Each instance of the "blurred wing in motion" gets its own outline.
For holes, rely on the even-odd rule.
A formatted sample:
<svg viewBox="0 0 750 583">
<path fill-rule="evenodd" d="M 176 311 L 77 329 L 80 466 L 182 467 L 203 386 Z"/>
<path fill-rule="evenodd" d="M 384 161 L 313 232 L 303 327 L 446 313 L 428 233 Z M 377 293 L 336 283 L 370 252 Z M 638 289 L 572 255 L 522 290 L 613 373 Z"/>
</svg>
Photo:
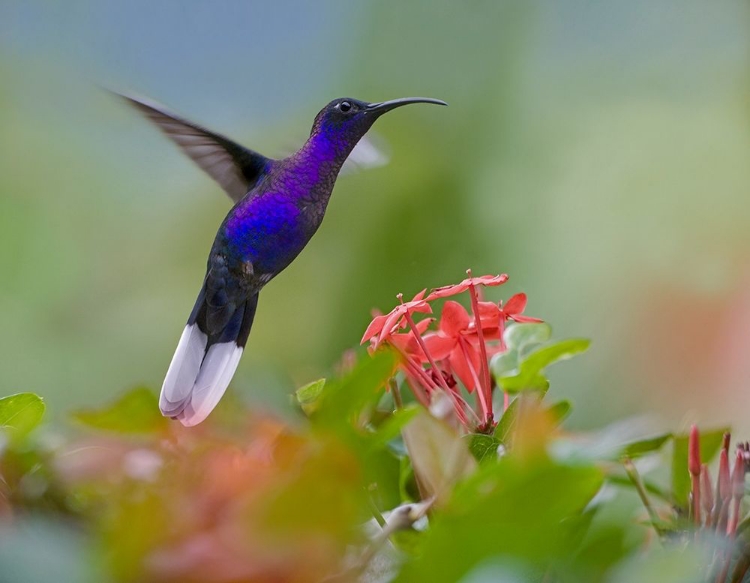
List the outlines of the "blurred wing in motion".
<svg viewBox="0 0 750 583">
<path fill-rule="evenodd" d="M 375 133 L 370 131 L 359 141 L 345 162 L 341 170 L 341 174 L 349 174 L 368 169 L 380 167 L 386 165 L 391 160 L 385 140 Z"/>
<path fill-rule="evenodd" d="M 201 168 L 219 184 L 234 202 L 238 202 L 256 184 L 271 160 L 234 142 L 228 138 L 205 129 L 198 125 L 181 118 L 160 105 L 147 99 L 116 93 L 137 109 L 151 121 Z"/>
</svg>

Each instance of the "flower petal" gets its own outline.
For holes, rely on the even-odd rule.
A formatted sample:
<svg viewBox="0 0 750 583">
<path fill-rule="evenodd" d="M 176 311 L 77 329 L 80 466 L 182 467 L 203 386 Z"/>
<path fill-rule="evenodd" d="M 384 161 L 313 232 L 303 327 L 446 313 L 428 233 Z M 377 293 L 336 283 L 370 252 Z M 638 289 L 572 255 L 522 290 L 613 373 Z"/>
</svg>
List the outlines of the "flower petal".
<svg viewBox="0 0 750 583">
<path fill-rule="evenodd" d="M 431 333 L 424 336 L 423 340 L 429 353 L 436 362 L 447 358 L 456 345 L 456 338 L 446 336 L 440 333 Z"/>
<path fill-rule="evenodd" d="M 483 327 L 483 338 L 485 342 L 492 340 L 498 340 L 501 335 L 501 330 L 499 326 L 495 326 L 493 327 Z M 463 335 L 463 338 L 475 345 L 478 345 L 479 341 L 475 326 L 471 326 L 468 332 Z"/>
<path fill-rule="evenodd" d="M 416 323 L 416 328 L 420 335 L 422 335 L 426 332 L 429 327 L 435 320 L 435 318 L 426 318 Z"/>
<path fill-rule="evenodd" d="M 364 344 L 365 342 L 369 340 L 376 335 L 380 333 L 386 320 L 389 315 L 381 315 L 374 318 L 368 326 L 361 340 L 360 344 Z"/>
<path fill-rule="evenodd" d="M 495 286 L 503 284 L 507 282 L 509 278 L 507 274 L 500 274 L 495 276 L 490 275 L 486 275 L 478 277 L 471 278 L 464 281 L 469 282 L 474 285 Z"/>
<path fill-rule="evenodd" d="M 387 342 L 406 354 L 414 357 L 423 362 L 426 360 L 424 353 L 411 332 L 407 333 L 389 335 Z"/>
<path fill-rule="evenodd" d="M 412 302 L 422 300 L 424 299 L 426 292 L 426 288 L 420 292 L 416 294 L 412 300 Z"/>
<path fill-rule="evenodd" d="M 463 331 L 467 330 L 471 321 L 468 313 L 464 307 L 456 301 L 445 301 L 442 311 L 439 327 L 440 331 L 447 336 L 456 337 Z"/>
<path fill-rule="evenodd" d="M 541 319 L 522 315 L 511 315 L 510 318 L 516 322 L 521 323 L 540 323 L 545 322 Z"/>
<path fill-rule="evenodd" d="M 416 300 L 418 301 L 413 301 L 403 304 L 408 312 L 427 313 L 432 313 L 432 309 L 430 305 L 424 300 Z"/>
<path fill-rule="evenodd" d="M 478 313 L 480 321 L 482 325 L 482 329 L 493 328 L 498 326 L 498 322 L 501 316 L 502 311 L 498 305 L 492 302 L 488 302 L 478 301 Z"/>
<path fill-rule="evenodd" d="M 495 286 L 503 284 L 509 279 L 507 274 L 494 275 L 488 275 L 477 277 L 470 277 L 455 285 L 444 286 L 433 289 L 426 299 L 428 302 L 436 299 L 443 298 L 462 293 L 467 290 L 470 286 Z"/>
<path fill-rule="evenodd" d="M 469 392 L 472 392 L 476 386 L 469 362 L 467 360 L 461 346 L 457 344 L 451 353 L 449 359 L 454 374 L 458 377 Z M 467 351 L 474 367 L 474 371 L 478 374 L 479 366 L 479 359 L 474 349 L 469 347 Z"/>
<path fill-rule="evenodd" d="M 525 293 L 518 293 L 509 298 L 506 303 L 504 307 L 504 311 L 507 316 L 513 316 L 511 315 L 521 314 L 524 310 L 526 306 L 527 302 L 527 297 Z"/>
<path fill-rule="evenodd" d="M 427 296 L 426 301 L 431 301 L 437 299 L 448 297 L 462 293 L 468 289 L 468 283 L 461 282 L 460 284 L 444 286 L 433 289 L 431 293 Z"/>
<path fill-rule="evenodd" d="M 473 391 L 475 387 L 474 381 L 467 362 L 459 346 L 456 346 L 449 359 L 452 368 L 455 376 L 457 376 L 469 393 Z"/>
<path fill-rule="evenodd" d="M 385 320 L 381 331 L 378 337 L 378 343 L 382 342 L 397 329 L 401 319 L 406 311 L 403 305 L 399 305 L 393 310 L 385 316 Z"/>
</svg>

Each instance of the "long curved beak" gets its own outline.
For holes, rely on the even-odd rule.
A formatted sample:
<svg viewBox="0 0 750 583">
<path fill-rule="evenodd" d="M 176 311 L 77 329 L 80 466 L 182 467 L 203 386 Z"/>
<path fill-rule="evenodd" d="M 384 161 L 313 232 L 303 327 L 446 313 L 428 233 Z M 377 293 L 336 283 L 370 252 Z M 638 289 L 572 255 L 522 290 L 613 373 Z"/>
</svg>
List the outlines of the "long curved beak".
<svg viewBox="0 0 750 583">
<path fill-rule="evenodd" d="M 426 103 L 447 106 L 448 104 L 444 101 L 431 98 L 411 97 L 409 98 L 401 98 L 378 103 L 372 103 L 367 106 L 366 111 L 381 114 L 396 108 L 406 105 L 417 103 Z"/>
</svg>

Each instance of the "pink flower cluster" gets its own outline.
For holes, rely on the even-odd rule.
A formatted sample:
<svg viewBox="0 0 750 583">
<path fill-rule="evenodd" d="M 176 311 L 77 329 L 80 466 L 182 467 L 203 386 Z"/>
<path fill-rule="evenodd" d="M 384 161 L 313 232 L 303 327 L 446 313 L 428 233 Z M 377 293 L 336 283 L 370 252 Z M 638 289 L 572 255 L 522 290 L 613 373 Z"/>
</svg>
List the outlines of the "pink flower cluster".
<svg viewBox="0 0 750 583">
<path fill-rule="evenodd" d="M 458 284 L 436 288 L 428 294 L 423 290 L 410 301 L 404 302 L 402 294 L 397 295 L 400 302 L 390 313 L 376 316 L 369 325 L 362 339 L 362 343 L 370 342 L 371 351 L 388 344 L 402 356 L 401 367 L 408 384 L 416 398 L 424 406 L 429 407 L 436 393 L 441 391 L 451 399 L 456 416 L 465 427 L 482 432 L 490 431 L 495 426 L 492 404 L 493 383 L 489 369 L 489 357 L 506 350 L 503 334 L 508 322 L 541 322 L 541 320 L 522 315 L 528 300 L 523 292 L 512 296 L 506 303 L 482 301 L 480 293 L 483 286 L 502 286 L 508 279 L 507 275 L 472 277 L 470 269 L 467 278 Z M 468 292 L 470 297 L 471 311 L 467 311 L 459 302 L 449 300 L 445 302 L 439 319 L 427 317 L 415 322 L 415 314 L 433 314 L 431 302 Z M 476 411 L 467 403 L 459 387 L 459 380 L 468 393 L 476 394 Z"/>
</svg>

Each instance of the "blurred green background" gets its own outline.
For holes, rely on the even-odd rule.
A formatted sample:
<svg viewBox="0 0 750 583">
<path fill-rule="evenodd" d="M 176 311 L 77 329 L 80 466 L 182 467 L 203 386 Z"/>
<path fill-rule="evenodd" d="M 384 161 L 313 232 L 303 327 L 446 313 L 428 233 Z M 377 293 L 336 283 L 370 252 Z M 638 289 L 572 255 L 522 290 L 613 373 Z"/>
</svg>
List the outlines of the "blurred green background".
<svg viewBox="0 0 750 583">
<path fill-rule="evenodd" d="M 750 431 L 750 71 L 750 6 L 744 1 L 713 3 L 696 0 L 610 2 L 490 1 L 213 2 L 209 3 L 2 0 L 0 16 L 0 394 L 34 390 L 59 414 L 77 405 L 99 403 L 140 382 L 158 388 L 199 288 L 214 232 L 231 205 L 219 188 L 136 113 L 101 91 L 100 85 L 147 94 L 189 117 L 266 154 L 279 155 L 301 144 L 317 111 L 331 98 L 348 95 L 371 101 L 420 94 L 448 100 L 450 108 L 413 107 L 385 116 L 375 128 L 392 146 L 390 165 L 339 179 L 324 225 L 303 254 L 261 294 L 259 315 L 233 386 L 243 397 L 283 408 L 293 387 L 330 373 L 344 350 L 357 345 L 373 307 L 389 310 L 396 294 L 459 281 L 469 266 L 478 274 L 508 272 L 512 281 L 490 297 L 498 299 L 520 289 L 530 294 L 528 313 L 552 322 L 558 336 L 588 336 L 595 341 L 589 356 L 553 372 L 553 391 L 576 402 L 573 426 L 596 426 L 629 412 L 652 411 L 671 424 L 728 422 Z"/>
</svg>

